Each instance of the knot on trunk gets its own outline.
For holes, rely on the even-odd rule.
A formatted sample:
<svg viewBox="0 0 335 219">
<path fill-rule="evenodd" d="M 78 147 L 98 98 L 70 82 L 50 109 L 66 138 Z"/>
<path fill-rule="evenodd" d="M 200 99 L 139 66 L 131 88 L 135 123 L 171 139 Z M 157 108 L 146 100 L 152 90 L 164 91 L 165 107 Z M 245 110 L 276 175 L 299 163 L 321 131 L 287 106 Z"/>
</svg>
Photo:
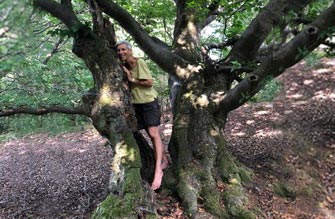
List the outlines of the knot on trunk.
<svg viewBox="0 0 335 219">
<path fill-rule="evenodd" d="M 313 26 L 309 26 L 305 31 L 307 35 L 312 36 L 316 36 L 317 35 L 319 31 L 317 27 Z"/>
<path fill-rule="evenodd" d="M 224 68 L 219 64 L 215 64 L 214 67 L 215 70 L 218 71 L 222 70 Z"/>
<path fill-rule="evenodd" d="M 258 82 L 259 80 L 259 76 L 254 74 L 251 74 L 246 77 L 246 78 L 249 82 L 253 84 Z"/>
</svg>

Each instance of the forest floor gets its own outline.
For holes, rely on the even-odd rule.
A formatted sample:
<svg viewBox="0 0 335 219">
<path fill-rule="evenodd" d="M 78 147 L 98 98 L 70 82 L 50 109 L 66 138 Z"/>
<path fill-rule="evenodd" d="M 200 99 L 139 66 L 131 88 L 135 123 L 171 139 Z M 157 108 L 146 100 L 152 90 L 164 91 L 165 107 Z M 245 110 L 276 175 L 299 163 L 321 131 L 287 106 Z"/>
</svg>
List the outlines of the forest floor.
<svg viewBox="0 0 335 219">
<path fill-rule="evenodd" d="M 234 111 L 229 117 L 226 129 L 229 151 L 253 171 L 253 182 L 245 185 L 250 201 L 250 209 L 261 219 L 335 219 L 335 60 L 324 59 L 318 66 L 310 67 L 303 63 L 296 65 L 278 78 L 282 85 L 281 93 L 270 103 L 259 103 L 247 104 Z M 105 141 L 95 130 L 87 130 L 82 132 L 61 134 L 57 136 L 51 136 L 47 134 L 37 134 L 18 139 L 12 139 L 0 144 L 0 219 L 20 218 L 47 219 L 89 218 L 92 210 L 106 196 L 112 150 L 104 145 Z M 174 198 L 158 193 L 160 219 L 185 219 L 180 203 Z M 168 142 L 171 131 L 171 123 L 169 115 L 165 115 L 161 129 L 164 142 Z"/>
</svg>

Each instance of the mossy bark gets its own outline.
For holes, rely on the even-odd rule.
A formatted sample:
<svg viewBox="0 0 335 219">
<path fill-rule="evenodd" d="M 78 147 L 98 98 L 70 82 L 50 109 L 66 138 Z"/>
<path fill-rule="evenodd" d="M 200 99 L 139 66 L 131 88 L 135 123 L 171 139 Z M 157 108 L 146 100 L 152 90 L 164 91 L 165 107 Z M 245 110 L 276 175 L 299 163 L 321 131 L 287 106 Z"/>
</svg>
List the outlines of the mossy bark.
<svg viewBox="0 0 335 219">
<path fill-rule="evenodd" d="M 200 218 L 204 216 L 199 211 L 199 207 L 203 207 L 211 214 L 210 218 L 247 218 L 251 219 L 256 217 L 248 210 L 248 201 L 243 187 L 242 182 L 251 180 L 251 173 L 247 168 L 240 164 L 232 157 L 228 151 L 221 131 L 216 125 L 215 119 L 212 114 L 204 109 L 193 108 L 186 110 L 181 109 L 181 112 L 189 112 L 185 113 L 177 114 L 175 118 L 171 141 L 169 147 L 172 157 L 173 163 L 172 170 L 176 179 L 172 181 L 176 183 L 177 192 L 183 203 L 186 214 L 191 218 Z M 224 189 L 220 188 L 219 183 L 224 185 Z"/>
<path fill-rule="evenodd" d="M 134 134 L 136 129 L 136 121 L 130 101 L 129 92 L 124 85 L 124 76 L 116 57 L 115 51 L 111 49 L 105 41 L 90 31 L 88 28 L 82 27 L 76 34 L 73 49 L 74 53 L 84 60 L 87 66 L 92 73 L 94 81 L 94 86 L 83 98 L 83 105 L 90 114 L 93 124 L 100 134 L 108 139 L 109 144 L 112 148 L 114 153 L 111 165 L 111 174 L 109 182 L 109 193 L 105 200 L 96 208 L 92 216 L 94 218 L 136 218 L 140 215 L 146 214 L 146 218 L 156 217 L 156 210 L 153 202 L 154 198 L 154 194 L 146 182 L 142 181 L 141 173 L 142 165 L 140 151 L 138 145 L 138 135 Z"/>
</svg>

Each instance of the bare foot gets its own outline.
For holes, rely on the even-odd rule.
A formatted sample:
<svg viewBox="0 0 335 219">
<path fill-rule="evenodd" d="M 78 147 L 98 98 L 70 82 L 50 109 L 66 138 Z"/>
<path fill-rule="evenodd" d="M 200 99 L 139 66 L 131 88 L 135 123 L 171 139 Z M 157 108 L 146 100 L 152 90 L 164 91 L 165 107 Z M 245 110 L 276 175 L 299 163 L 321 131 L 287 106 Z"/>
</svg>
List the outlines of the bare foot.
<svg viewBox="0 0 335 219">
<path fill-rule="evenodd" d="M 163 171 L 161 170 L 157 171 L 155 171 L 154 179 L 151 186 L 152 189 L 155 190 L 159 189 L 161 185 L 163 175 Z"/>
</svg>

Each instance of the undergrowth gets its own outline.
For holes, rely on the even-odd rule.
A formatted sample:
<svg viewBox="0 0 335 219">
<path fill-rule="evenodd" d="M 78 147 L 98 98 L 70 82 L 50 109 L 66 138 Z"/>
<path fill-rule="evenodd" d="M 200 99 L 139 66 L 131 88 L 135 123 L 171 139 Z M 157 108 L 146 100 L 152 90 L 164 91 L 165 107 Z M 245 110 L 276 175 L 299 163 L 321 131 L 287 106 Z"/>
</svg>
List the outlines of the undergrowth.
<svg viewBox="0 0 335 219">
<path fill-rule="evenodd" d="M 51 114 L 43 116 L 25 115 L 18 115 L 4 118 L 0 118 L 0 142 L 8 141 L 9 140 L 19 138 L 30 134 L 34 134 L 47 133 L 52 136 L 52 135 L 56 135 L 61 133 L 81 131 L 90 125 L 90 121 L 85 117 L 77 115 L 61 115 Z"/>
</svg>

